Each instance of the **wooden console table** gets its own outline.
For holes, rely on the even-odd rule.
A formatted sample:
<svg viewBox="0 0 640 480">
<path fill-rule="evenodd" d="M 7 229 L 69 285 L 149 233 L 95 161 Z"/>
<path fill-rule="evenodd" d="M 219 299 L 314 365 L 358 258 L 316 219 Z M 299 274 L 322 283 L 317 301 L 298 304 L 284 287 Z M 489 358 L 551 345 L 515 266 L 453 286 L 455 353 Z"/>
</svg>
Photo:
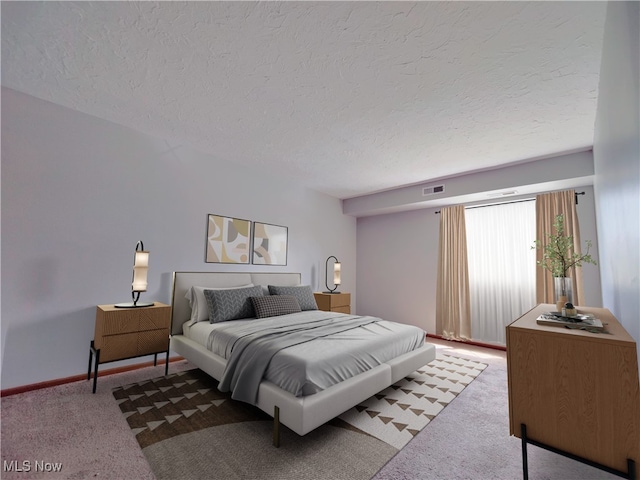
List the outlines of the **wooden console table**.
<svg viewBox="0 0 640 480">
<path fill-rule="evenodd" d="M 506 327 L 509 400 L 510 434 L 522 439 L 523 467 L 525 480 L 529 478 L 526 451 L 527 443 L 539 446 L 625 478 L 636 479 L 636 463 L 640 461 L 640 389 L 636 343 L 607 309 L 578 307 L 579 312 L 593 314 L 605 323 L 607 333 L 596 333 L 554 326 L 537 325 L 536 320 L 540 314 L 556 310 L 554 305 L 540 304 Z"/>
</svg>

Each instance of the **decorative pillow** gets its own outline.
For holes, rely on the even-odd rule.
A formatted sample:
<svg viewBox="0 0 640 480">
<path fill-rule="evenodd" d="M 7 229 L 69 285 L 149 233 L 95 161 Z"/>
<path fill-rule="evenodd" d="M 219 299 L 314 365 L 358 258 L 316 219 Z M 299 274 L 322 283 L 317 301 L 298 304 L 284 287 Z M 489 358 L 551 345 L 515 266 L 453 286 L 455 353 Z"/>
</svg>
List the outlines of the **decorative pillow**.
<svg viewBox="0 0 640 480">
<path fill-rule="evenodd" d="M 209 314 L 208 305 L 204 295 L 204 289 L 213 290 L 226 290 L 242 288 L 253 287 L 252 283 L 234 287 L 211 287 L 191 286 L 184 297 L 189 301 L 189 305 L 191 308 L 191 316 L 187 326 L 191 326 L 200 321 L 209 320 Z"/>
<path fill-rule="evenodd" d="M 207 301 L 209 313 L 209 322 L 215 323 L 244 318 L 255 318 L 255 313 L 250 298 L 257 296 L 262 296 L 262 288 L 258 285 L 253 287 L 224 290 L 215 290 L 205 289 L 204 294 Z"/>
<path fill-rule="evenodd" d="M 309 310 L 317 310 L 318 308 L 312 290 L 310 286 L 279 286 L 269 285 L 268 287 L 271 295 L 288 295 L 293 296 L 297 299 L 302 311 Z"/>
<path fill-rule="evenodd" d="M 251 299 L 257 318 L 262 318 L 278 316 L 300 312 L 301 310 L 298 300 L 294 296 L 282 295 L 270 295 L 266 296 L 251 297 Z"/>
</svg>

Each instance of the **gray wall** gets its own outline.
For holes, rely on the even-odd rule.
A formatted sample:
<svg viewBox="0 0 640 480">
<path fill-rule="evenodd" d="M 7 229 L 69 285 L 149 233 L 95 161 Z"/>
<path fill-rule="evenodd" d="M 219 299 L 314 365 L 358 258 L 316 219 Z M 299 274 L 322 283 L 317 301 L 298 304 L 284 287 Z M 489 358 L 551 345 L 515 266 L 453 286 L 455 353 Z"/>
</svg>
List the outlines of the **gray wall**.
<svg viewBox="0 0 640 480">
<path fill-rule="evenodd" d="M 343 212 L 357 217 L 417 209 L 431 208 L 449 205 L 468 205 L 472 202 L 487 201 L 496 201 L 496 196 L 513 190 L 519 195 L 525 195 L 592 185 L 594 173 L 593 155 L 590 148 L 579 151 L 512 164 L 495 169 L 440 179 L 423 184 L 417 184 L 343 200 Z M 444 192 L 423 195 L 423 187 L 442 185 Z"/>
<path fill-rule="evenodd" d="M 129 301 L 133 254 L 136 242 L 141 239 L 150 253 L 149 287 L 142 299 L 170 303 L 170 280 L 173 270 L 212 271 L 274 271 L 301 272 L 303 282 L 319 289 L 324 286 L 325 259 L 333 254 L 343 261 L 343 290 L 352 292 L 355 303 L 356 219 L 342 214 L 340 200 L 298 186 L 284 178 L 276 178 L 268 172 L 249 170 L 182 146 L 170 145 L 165 141 L 4 88 L 2 94 L 2 389 L 86 373 L 90 341 L 94 331 L 95 305 Z M 208 264 L 204 262 L 206 219 L 209 212 L 289 227 L 288 265 L 280 267 Z"/>
<path fill-rule="evenodd" d="M 435 214 L 439 207 L 358 218 L 357 229 L 357 308 L 359 314 L 369 314 L 421 327 L 429 333 L 436 333 L 435 318 L 439 232 L 439 215 Z M 586 193 L 580 199 L 577 208 L 582 240 L 592 240 L 596 252 L 598 243 L 595 216 L 593 188 L 589 185 L 575 189 Z M 583 270 L 585 293 L 589 306 L 601 306 L 600 280 L 598 266 L 584 265 Z M 494 170 L 494 175 L 500 176 L 511 169 Z M 474 184 L 473 175 L 467 175 L 469 186 Z M 510 197 L 509 199 L 530 198 L 534 195 Z"/>
<path fill-rule="evenodd" d="M 636 341 L 640 342 L 640 129 L 639 111 L 640 99 L 640 30 L 639 26 L 640 6 L 639 2 L 608 2 L 599 90 L 594 145 L 595 189 L 603 290 L 603 302 L 621 322 Z"/>
</svg>

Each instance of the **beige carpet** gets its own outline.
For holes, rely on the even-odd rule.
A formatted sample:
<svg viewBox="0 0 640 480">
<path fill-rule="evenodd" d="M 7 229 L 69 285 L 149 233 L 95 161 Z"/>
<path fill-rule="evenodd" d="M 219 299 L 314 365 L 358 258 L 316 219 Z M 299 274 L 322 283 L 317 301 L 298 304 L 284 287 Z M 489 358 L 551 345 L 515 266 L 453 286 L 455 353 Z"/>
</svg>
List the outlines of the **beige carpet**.
<svg viewBox="0 0 640 480">
<path fill-rule="evenodd" d="M 112 392 L 158 479 L 300 479 L 369 479 L 423 428 L 473 380 L 487 366 L 473 361 L 439 354 L 434 361 L 323 426 L 302 437 L 283 427 L 280 449 L 271 445 L 272 422 L 270 417 L 252 406 L 231 400 L 229 396 L 217 391 L 217 381 L 196 369 L 117 388 Z"/>
</svg>

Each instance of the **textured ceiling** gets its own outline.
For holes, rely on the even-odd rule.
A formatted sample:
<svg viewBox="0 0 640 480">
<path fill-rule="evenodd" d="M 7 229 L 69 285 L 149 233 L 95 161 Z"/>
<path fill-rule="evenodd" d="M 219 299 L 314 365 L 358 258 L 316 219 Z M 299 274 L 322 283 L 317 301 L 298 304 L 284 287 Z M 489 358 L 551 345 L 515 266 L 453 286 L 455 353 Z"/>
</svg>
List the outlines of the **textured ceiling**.
<svg viewBox="0 0 640 480">
<path fill-rule="evenodd" d="M 222 160 L 284 172 L 308 186 L 341 199 L 592 146 L 606 3 L 605 2 L 278 2 L 2 2 L 2 84 L 13 89 L 166 139 L 172 145 L 187 145 L 209 153 Z"/>
</svg>

